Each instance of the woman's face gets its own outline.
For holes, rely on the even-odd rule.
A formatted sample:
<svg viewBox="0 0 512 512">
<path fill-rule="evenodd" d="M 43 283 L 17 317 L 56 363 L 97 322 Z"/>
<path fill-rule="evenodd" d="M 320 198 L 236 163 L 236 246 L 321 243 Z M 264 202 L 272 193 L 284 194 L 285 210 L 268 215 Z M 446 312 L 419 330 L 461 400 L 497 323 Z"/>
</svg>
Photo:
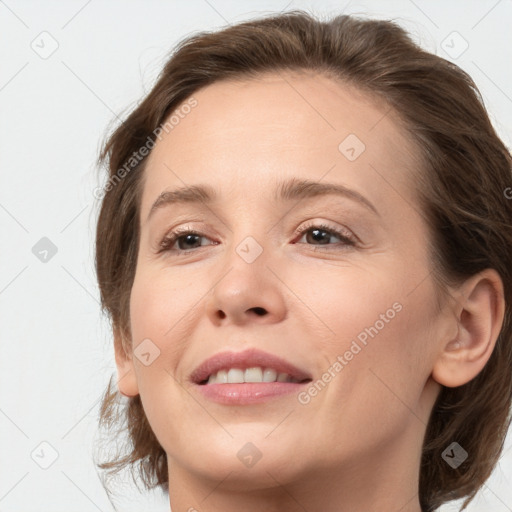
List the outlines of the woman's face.
<svg viewBox="0 0 512 512">
<path fill-rule="evenodd" d="M 447 338 L 447 326 L 438 310 L 427 248 L 428 230 L 420 214 L 411 179 L 419 170 L 414 147 L 388 107 L 378 105 L 354 88 L 316 74 L 269 74 L 257 80 L 218 82 L 195 93 L 193 107 L 184 109 L 151 152 L 145 171 L 140 220 L 141 236 L 130 306 L 134 358 L 122 368 L 131 369 L 119 384 L 124 393 L 139 394 L 152 429 L 168 456 L 171 476 L 178 473 L 234 482 L 254 489 L 349 468 L 354 476 L 365 474 L 365 482 L 382 475 L 382 464 L 397 463 L 405 478 L 416 478 L 425 426 L 439 387 L 430 377 L 440 339 Z M 188 187 L 205 187 L 211 195 L 187 193 L 183 201 L 164 194 Z M 180 231 L 177 241 L 169 238 L 176 229 Z"/>
</svg>

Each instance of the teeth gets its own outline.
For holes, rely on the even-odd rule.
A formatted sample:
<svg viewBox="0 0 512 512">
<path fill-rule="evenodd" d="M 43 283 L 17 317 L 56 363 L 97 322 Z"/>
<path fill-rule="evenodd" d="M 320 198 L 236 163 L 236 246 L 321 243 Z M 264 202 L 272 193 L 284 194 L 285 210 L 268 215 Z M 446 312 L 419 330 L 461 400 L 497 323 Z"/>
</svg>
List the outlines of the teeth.
<svg viewBox="0 0 512 512">
<path fill-rule="evenodd" d="M 297 380 L 286 373 L 279 373 L 275 370 L 271 368 L 254 367 L 243 370 L 235 368 L 225 369 L 219 371 L 215 374 L 210 375 L 207 384 L 243 383 L 278 382 L 298 382 Z"/>
<path fill-rule="evenodd" d="M 263 373 L 263 382 L 272 382 L 276 381 L 277 377 L 277 372 L 274 370 L 270 368 L 266 368 Z"/>
<path fill-rule="evenodd" d="M 279 373 L 277 377 L 277 381 L 280 382 L 287 382 L 287 377 L 289 376 L 285 373 Z"/>
<path fill-rule="evenodd" d="M 263 372 L 261 368 L 259 367 L 255 367 L 253 368 L 249 368 L 245 370 L 244 375 L 244 381 L 247 382 L 263 382 Z"/>
<path fill-rule="evenodd" d="M 217 374 L 215 380 L 216 383 L 227 383 L 228 381 L 228 374 L 226 370 L 220 370 Z"/>
<path fill-rule="evenodd" d="M 229 370 L 227 374 L 227 382 L 230 383 L 243 383 L 244 381 L 244 371 L 240 369 L 233 369 L 229 369 Z"/>
</svg>

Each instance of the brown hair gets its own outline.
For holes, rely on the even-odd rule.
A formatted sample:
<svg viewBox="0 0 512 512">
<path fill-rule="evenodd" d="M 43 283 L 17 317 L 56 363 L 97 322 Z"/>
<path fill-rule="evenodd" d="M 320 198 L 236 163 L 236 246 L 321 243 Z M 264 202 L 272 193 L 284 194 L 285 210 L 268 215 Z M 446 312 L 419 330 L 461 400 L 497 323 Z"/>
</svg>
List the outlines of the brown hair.
<svg viewBox="0 0 512 512">
<path fill-rule="evenodd" d="M 419 497 L 423 511 L 430 512 L 447 501 L 466 497 L 464 509 L 490 475 L 499 458 L 510 422 L 510 406 L 512 398 L 512 332 L 511 315 L 512 293 L 512 211 L 505 192 L 512 184 L 512 156 L 493 129 L 477 87 L 467 73 L 451 62 L 422 50 L 401 27 L 390 21 L 365 19 L 343 15 L 323 22 L 302 11 L 293 11 L 231 26 L 217 32 L 202 32 L 184 40 L 178 45 L 149 94 L 107 140 L 100 154 L 99 163 L 108 162 L 109 183 L 102 201 L 97 227 L 96 248 L 96 267 L 103 309 L 111 318 L 113 329 L 122 334 L 124 351 L 130 353 L 129 298 L 135 272 L 139 238 L 139 206 L 145 158 L 132 158 L 142 147 L 154 145 L 158 129 L 178 106 L 202 87 L 224 79 L 250 78 L 262 73 L 288 70 L 320 72 L 352 84 L 390 106 L 404 122 L 412 140 L 416 142 L 423 167 L 417 176 L 420 207 L 431 230 L 433 276 L 441 290 L 446 283 L 456 283 L 486 268 L 494 268 L 503 280 L 506 306 L 505 319 L 494 351 L 481 373 L 468 383 L 456 388 L 443 387 L 432 411 L 424 440 L 419 483 Z M 130 452 L 98 466 L 113 473 L 138 463 L 138 472 L 148 490 L 159 486 L 168 492 L 167 456 L 151 430 L 138 395 L 117 409 L 119 394 L 111 379 L 102 403 L 100 425 L 118 428 L 121 420 L 126 421 Z M 440 455 L 454 440 L 468 452 L 468 459 L 456 469 L 449 466 Z"/>
</svg>

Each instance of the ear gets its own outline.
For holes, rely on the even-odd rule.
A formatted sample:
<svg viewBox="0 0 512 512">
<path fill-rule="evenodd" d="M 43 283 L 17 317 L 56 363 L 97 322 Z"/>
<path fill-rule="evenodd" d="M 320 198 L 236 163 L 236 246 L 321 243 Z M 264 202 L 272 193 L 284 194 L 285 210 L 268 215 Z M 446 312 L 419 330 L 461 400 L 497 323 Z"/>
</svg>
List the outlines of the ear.
<svg viewBox="0 0 512 512">
<path fill-rule="evenodd" d="M 127 338 L 118 327 L 114 327 L 114 334 L 115 359 L 118 375 L 118 389 L 124 396 L 133 397 L 139 394 L 138 384 L 133 361 L 133 355 L 125 351 L 125 346 L 130 344 L 126 342 Z"/>
<path fill-rule="evenodd" d="M 494 269 L 486 269 L 465 281 L 457 291 L 456 305 L 454 306 L 455 318 L 458 327 L 456 336 L 443 342 L 440 353 L 433 368 L 432 377 L 439 383 L 448 387 L 456 387 L 467 383 L 479 374 L 489 359 L 493 351 L 503 323 L 505 306 L 503 284 L 499 275 Z"/>
</svg>

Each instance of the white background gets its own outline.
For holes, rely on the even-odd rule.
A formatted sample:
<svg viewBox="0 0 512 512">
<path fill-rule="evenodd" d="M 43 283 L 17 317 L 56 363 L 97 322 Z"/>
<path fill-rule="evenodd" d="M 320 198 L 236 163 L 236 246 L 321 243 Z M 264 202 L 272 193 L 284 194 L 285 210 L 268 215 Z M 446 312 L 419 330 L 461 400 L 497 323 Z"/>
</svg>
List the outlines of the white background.
<svg viewBox="0 0 512 512">
<path fill-rule="evenodd" d="M 225 0 L 157 1 L 88 1 L 44 2 L 7 0 L 0 3 L 0 163 L 0 222 L 3 240 L 0 255 L 0 310 L 2 314 L 0 368 L 0 511 L 90 512 L 114 510 L 101 486 L 92 458 L 100 398 L 115 368 L 108 324 L 101 316 L 94 267 L 94 237 L 97 203 L 91 192 L 104 181 L 98 178 L 95 161 L 101 140 L 110 124 L 120 118 L 149 90 L 169 51 L 184 37 L 200 30 L 210 30 L 268 13 L 300 8 L 320 14 L 352 13 L 398 20 L 424 48 L 454 61 L 470 73 L 481 90 L 497 130 L 509 147 L 512 133 L 512 1 L 336 1 L 244 1 Z M 467 511 L 471 512 L 512 512 L 512 453 L 509 440 L 497 469 Z M 115 502 L 121 511 L 169 511 L 167 498 L 158 494 L 139 494 L 128 480 L 121 496 Z M 446 54 L 441 43 L 455 30 L 470 44 L 466 51 L 455 59 Z M 48 237 L 58 250 L 45 264 L 32 253 L 33 246 L 43 237 Z M 31 46 L 49 51 L 52 44 L 59 46 L 51 56 L 43 59 Z M 59 456 L 47 470 L 39 466 L 52 461 L 53 449 Z M 450 504 L 442 508 L 443 512 L 460 509 Z M 461 50 L 462 39 L 455 39 L 455 50 Z"/>
</svg>

